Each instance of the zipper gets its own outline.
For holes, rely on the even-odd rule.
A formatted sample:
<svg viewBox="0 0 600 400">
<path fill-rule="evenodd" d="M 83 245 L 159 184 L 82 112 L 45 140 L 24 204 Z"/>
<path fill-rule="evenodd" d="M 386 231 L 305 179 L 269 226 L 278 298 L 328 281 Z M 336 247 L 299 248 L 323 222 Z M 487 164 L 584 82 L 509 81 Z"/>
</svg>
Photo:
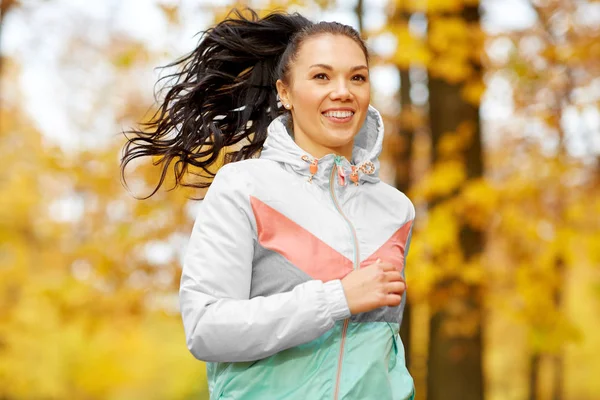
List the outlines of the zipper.
<svg viewBox="0 0 600 400">
<path fill-rule="evenodd" d="M 341 166 L 341 157 L 336 155 L 334 159 L 334 165 L 332 168 L 330 179 L 330 194 L 335 207 L 342 217 L 344 218 L 353 237 L 354 263 L 354 271 L 359 267 L 359 245 L 355 229 L 350 221 L 343 212 L 341 207 L 338 202 L 335 193 L 335 174 L 337 170 L 339 174 Z M 340 382 L 342 367 L 345 342 L 348 327 L 350 318 L 346 318 L 342 328 L 342 333 L 336 378 L 334 394 L 334 400 L 338 400 Z"/>
</svg>

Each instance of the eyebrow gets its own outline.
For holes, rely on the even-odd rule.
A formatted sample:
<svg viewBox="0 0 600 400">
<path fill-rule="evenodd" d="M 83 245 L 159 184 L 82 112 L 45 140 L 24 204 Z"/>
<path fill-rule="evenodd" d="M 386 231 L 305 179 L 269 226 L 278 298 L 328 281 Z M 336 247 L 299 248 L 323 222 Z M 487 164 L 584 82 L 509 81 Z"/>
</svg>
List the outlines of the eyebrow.
<svg viewBox="0 0 600 400">
<path fill-rule="evenodd" d="M 329 65 L 325 64 L 315 64 L 313 65 L 312 65 L 308 68 L 319 67 L 328 70 L 333 70 L 333 67 Z M 368 67 L 365 65 L 359 65 L 351 68 L 350 71 L 353 72 L 357 70 L 366 69 L 368 70 Z"/>
</svg>

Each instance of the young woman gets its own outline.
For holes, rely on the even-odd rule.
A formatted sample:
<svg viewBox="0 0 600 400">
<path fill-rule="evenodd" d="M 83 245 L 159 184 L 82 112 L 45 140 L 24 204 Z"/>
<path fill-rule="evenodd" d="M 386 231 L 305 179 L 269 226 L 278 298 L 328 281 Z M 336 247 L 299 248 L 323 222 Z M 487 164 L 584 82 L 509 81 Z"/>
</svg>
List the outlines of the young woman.
<svg viewBox="0 0 600 400">
<path fill-rule="evenodd" d="M 180 290 L 180 304 L 188 346 L 194 357 L 206 361 L 211 399 L 375 399 L 413 399 L 413 381 L 405 366 L 404 350 L 398 334 L 404 303 L 404 266 L 409 247 L 415 210 L 407 196 L 377 178 L 383 135 L 383 120 L 370 104 L 368 53 L 364 43 L 354 28 L 333 22 L 312 23 L 298 14 L 273 13 L 261 19 L 251 11 L 248 18 L 237 12 L 205 33 L 196 49 L 179 63 L 182 67 L 148 130 L 136 133 L 127 144 L 122 166 L 139 156 L 159 156 L 163 163 L 162 183 L 170 163 L 175 160 L 176 179 L 180 185 L 190 168 L 207 171 L 225 153 L 227 163 L 218 171 L 205 197 L 193 229 L 184 262 Z"/>
</svg>

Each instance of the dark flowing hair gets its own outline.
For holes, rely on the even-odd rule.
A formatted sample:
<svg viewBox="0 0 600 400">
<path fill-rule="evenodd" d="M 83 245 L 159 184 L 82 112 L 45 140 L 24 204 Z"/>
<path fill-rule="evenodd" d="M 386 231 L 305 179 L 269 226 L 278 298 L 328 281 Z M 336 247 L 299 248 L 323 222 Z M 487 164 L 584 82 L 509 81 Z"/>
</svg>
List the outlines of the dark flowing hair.
<svg viewBox="0 0 600 400">
<path fill-rule="evenodd" d="M 240 10 L 233 9 L 223 21 L 203 32 L 196 48 L 190 54 L 162 68 L 178 67 L 179 71 L 160 79 L 171 79 L 163 101 L 149 122 L 141 124 L 142 128 L 124 132 L 127 139 L 121 161 L 121 176 L 125 184 L 125 167 L 134 159 L 147 156 L 154 157 L 154 165 L 160 165 L 162 170 L 158 184 L 147 198 L 156 193 L 162 185 L 173 162 L 175 185 L 202 188 L 209 187 L 216 173 L 209 168 L 223 155 L 225 163 L 251 158 L 260 152 L 267 136 L 267 128 L 271 121 L 286 111 L 278 103 L 275 83 L 279 78 L 288 85 L 290 80 L 289 71 L 301 45 L 307 38 L 324 34 L 345 35 L 359 44 L 368 60 L 368 51 L 358 32 L 349 26 L 334 22 L 313 23 L 301 15 L 274 12 L 260 19 L 254 10 L 247 9 L 249 16 L 244 16 Z M 187 172 L 204 178 L 197 182 L 183 181 Z M 203 173 L 189 171 L 190 166 L 200 169 Z M 242 146 L 238 145 L 243 140 L 248 142 Z M 238 144 L 237 149 L 228 148 Z"/>
</svg>

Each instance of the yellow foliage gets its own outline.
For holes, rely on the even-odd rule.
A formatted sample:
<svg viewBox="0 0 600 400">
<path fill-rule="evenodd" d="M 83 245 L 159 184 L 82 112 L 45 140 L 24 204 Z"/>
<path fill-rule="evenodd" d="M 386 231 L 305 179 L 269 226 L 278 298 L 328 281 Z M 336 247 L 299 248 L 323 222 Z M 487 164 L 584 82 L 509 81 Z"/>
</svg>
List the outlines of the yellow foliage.
<svg viewBox="0 0 600 400">
<path fill-rule="evenodd" d="M 399 24 L 390 26 L 389 30 L 395 37 L 397 41 L 396 51 L 392 57 L 391 61 L 399 67 L 405 69 L 409 68 L 412 65 L 419 65 L 426 66 L 430 64 L 431 55 L 425 41 L 421 39 L 414 37 L 410 32 L 407 24 Z"/>
<path fill-rule="evenodd" d="M 454 203 L 458 214 L 466 223 L 476 229 L 483 230 L 489 226 L 490 222 L 497 213 L 499 199 L 497 191 L 490 183 L 483 179 L 469 180 L 462 188 L 461 192 L 456 198 Z"/>
<path fill-rule="evenodd" d="M 415 233 L 415 240 L 412 241 L 408 259 L 407 260 L 407 269 L 406 274 L 408 286 L 407 287 L 407 292 L 410 298 L 421 303 L 425 302 L 435 284 L 440 278 L 440 269 L 433 263 L 430 243 L 426 241 L 427 235 L 419 231 Z"/>
<path fill-rule="evenodd" d="M 457 84 L 469 78 L 473 75 L 473 70 L 470 64 L 465 61 L 465 59 L 457 57 L 453 55 L 436 57 L 434 62 L 431 63 L 429 70 L 432 77 L 443 79 L 453 84 Z"/>
<path fill-rule="evenodd" d="M 464 99 L 468 102 L 478 107 L 486 89 L 484 82 L 480 79 L 469 79 L 465 84 L 461 90 L 461 94 Z"/>
<path fill-rule="evenodd" d="M 440 13 L 449 12 L 456 12 L 461 10 L 466 5 L 475 5 L 479 4 L 479 0 L 394 0 L 395 6 L 401 9 L 412 12 Z"/>
<path fill-rule="evenodd" d="M 69 154 L 57 149 L 43 146 L 38 132 L 28 127 L 17 110 L 4 111 L 0 148 L 4 162 L 15 172 L 0 178 L 0 336 L 0 398 L 89 399 L 168 399 L 207 398 L 204 366 L 190 355 L 186 347 L 182 324 L 178 313 L 167 315 L 159 308 L 146 306 L 155 299 L 176 294 L 178 270 L 176 258 L 165 265 L 151 266 L 140 249 L 153 242 L 164 240 L 181 231 L 188 232 L 192 222 L 185 213 L 186 198 L 179 192 L 164 193 L 143 203 L 132 199 L 119 184 L 118 145 L 105 149 L 96 149 L 94 153 Z M 68 205 L 55 206 L 66 198 L 83 206 L 76 212 Z M 166 285 L 155 280 L 160 273 L 173 276 Z M 147 281 L 136 287 L 134 277 L 147 276 Z"/>
<path fill-rule="evenodd" d="M 469 261 L 462 264 L 460 274 L 462 281 L 466 283 L 471 285 L 475 285 L 486 284 L 488 280 L 486 280 L 487 274 L 484 263 L 480 257 L 473 257 L 473 259 Z"/>
<path fill-rule="evenodd" d="M 427 219 L 427 226 L 421 233 L 426 239 L 432 255 L 436 256 L 440 255 L 444 261 L 444 265 L 437 266 L 438 268 L 451 270 L 455 270 L 462 260 L 457 253 L 458 244 L 457 239 L 460 226 L 458 221 L 453 212 L 453 207 L 450 202 L 445 204 L 441 204 L 433 208 L 429 213 Z"/>
<path fill-rule="evenodd" d="M 471 145 L 473 139 L 477 128 L 473 122 L 469 121 L 464 121 L 460 123 L 455 132 L 447 132 L 443 134 L 438 143 L 437 151 L 440 158 L 444 159 L 448 159 L 459 156 L 464 151 Z"/>
<path fill-rule="evenodd" d="M 433 51 L 440 53 L 452 52 L 457 58 L 462 59 L 466 58 L 470 51 L 469 45 L 470 41 L 470 30 L 468 24 L 464 19 L 457 17 L 445 17 L 433 16 L 430 22 L 430 29 L 428 37 L 429 44 Z"/>
<path fill-rule="evenodd" d="M 433 77 L 443 79 L 453 84 L 457 84 L 466 81 L 469 85 L 464 91 L 463 95 L 470 101 L 478 104 L 482 91 L 482 85 L 478 82 L 481 78 L 475 73 L 474 66 L 480 64 L 483 53 L 485 36 L 478 24 L 468 23 L 464 19 L 457 16 L 442 16 L 432 15 L 429 22 L 428 43 L 432 55 L 428 70 Z"/>
<path fill-rule="evenodd" d="M 7 397 L 60 399 L 69 398 L 116 399 L 138 398 L 153 399 L 184 399 L 206 386 L 202 382 L 205 378 L 200 364 L 181 348 L 185 343 L 179 318 L 156 315 L 149 315 L 142 320 L 122 318 L 102 320 L 91 320 L 83 313 L 71 316 L 66 321 L 52 301 L 43 300 L 38 293 L 30 290 L 11 312 L 12 317 L 0 333 L 4 339 L 6 350 L 0 360 L 0 393 Z"/>
<path fill-rule="evenodd" d="M 133 67 L 136 63 L 140 63 L 148 60 L 149 56 L 147 49 L 141 43 L 132 43 L 118 42 L 120 43 L 115 43 L 111 57 L 115 66 L 118 68 L 127 69 L 125 68 Z"/>
<path fill-rule="evenodd" d="M 416 198 L 430 200 L 439 197 L 443 197 L 448 195 L 458 188 L 465 180 L 465 164 L 458 160 L 448 160 L 436 164 L 430 174 L 415 185 L 411 193 Z"/>
<path fill-rule="evenodd" d="M 180 23 L 180 17 L 179 8 L 178 6 L 163 4 L 159 4 L 159 7 L 167 20 L 170 24 L 175 24 L 175 25 Z"/>
</svg>

